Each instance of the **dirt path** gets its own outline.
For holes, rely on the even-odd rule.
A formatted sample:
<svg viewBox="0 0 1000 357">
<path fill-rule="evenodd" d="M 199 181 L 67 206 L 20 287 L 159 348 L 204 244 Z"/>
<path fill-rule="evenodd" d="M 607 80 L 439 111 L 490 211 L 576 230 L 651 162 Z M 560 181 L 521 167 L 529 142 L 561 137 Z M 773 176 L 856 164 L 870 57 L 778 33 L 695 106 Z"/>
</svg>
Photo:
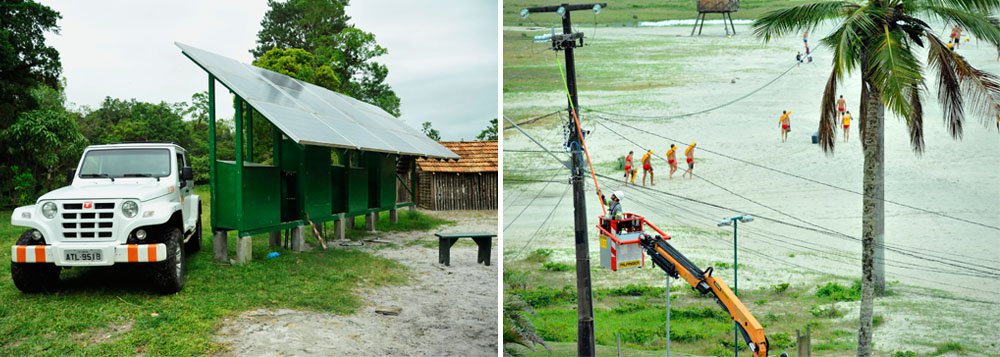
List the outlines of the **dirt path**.
<svg viewBox="0 0 1000 357">
<path fill-rule="evenodd" d="M 362 247 L 335 247 L 339 249 L 361 249 L 399 262 L 407 266 L 414 275 L 409 285 L 374 289 L 360 292 L 367 304 L 355 314 L 346 316 L 290 310 L 254 310 L 225 320 L 215 340 L 230 345 L 227 355 L 372 355 L 497 356 L 497 250 L 495 242 L 489 267 L 476 263 L 476 246 L 470 242 L 457 243 L 452 249 L 450 268 L 438 264 L 437 247 L 429 248 L 434 237 L 432 232 L 407 232 L 379 235 L 379 239 L 389 240 L 393 246 L 380 246 L 375 242 Z M 496 231 L 497 223 L 496 211 L 484 212 L 427 212 L 433 215 L 459 221 L 458 225 L 446 227 L 441 231 Z M 403 308 L 399 316 L 385 316 L 374 313 L 377 305 Z"/>
</svg>

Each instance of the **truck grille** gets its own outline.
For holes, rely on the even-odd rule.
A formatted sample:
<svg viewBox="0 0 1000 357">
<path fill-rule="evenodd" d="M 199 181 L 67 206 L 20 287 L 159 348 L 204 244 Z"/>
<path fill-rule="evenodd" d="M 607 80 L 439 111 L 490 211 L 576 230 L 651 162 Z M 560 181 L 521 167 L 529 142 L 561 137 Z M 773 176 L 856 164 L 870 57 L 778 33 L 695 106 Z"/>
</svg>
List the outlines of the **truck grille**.
<svg viewBox="0 0 1000 357">
<path fill-rule="evenodd" d="M 62 237 L 68 239 L 109 239 L 113 238 L 114 219 L 115 211 L 115 202 L 93 202 L 92 208 L 84 208 L 84 202 L 74 203 L 62 203 L 61 220 Z"/>
</svg>

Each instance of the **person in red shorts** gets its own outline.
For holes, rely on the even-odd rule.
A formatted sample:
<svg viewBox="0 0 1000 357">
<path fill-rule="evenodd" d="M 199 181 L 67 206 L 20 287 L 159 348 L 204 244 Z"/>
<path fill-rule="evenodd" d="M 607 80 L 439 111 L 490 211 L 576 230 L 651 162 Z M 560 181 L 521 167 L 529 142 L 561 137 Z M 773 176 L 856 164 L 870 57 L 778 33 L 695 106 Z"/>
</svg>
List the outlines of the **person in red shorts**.
<svg viewBox="0 0 1000 357">
<path fill-rule="evenodd" d="M 682 176 L 690 174 L 689 178 L 693 178 L 694 158 L 694 149 L 696 145 L 696 142 L 692 142 L 685 150 L 686 161 L 689 167 Z"/>
<path fill-rule="evenodd" d="M 653 170 L 651 163 L 651 159 L 653 152 L 651 149 L 642 157 L 641 162 L 643 166 L 643 178 L 642 183 L 644 187 L 645 185 L 646 174 L 649 173 L 651 185 L 655 185 L 654 181 Z"/>
<path fill-rule="evenodd" d="M 668 159 L 668 163 L 670 167 L 669 178 L 672 179 L 672 175 L 677 171 L 676 148 L 674 144 L 671 144 L 670 148 L 666 154 Z"/>
<path fill-rule="evenodd" d="M 633 151 L 630 151 L 628 155 L 626 156 L 625 161 L 624 167 L 625 173 L 624 177 L 626 186 L 629 182 L 630 174 L 633 184 L 634 184 L 635 177 L 636 171 L 633 166 Z"/>
<path fill-rule="evenodd" d="M 787 135 L 790 130 L 790 116 L 791 112 L 784 111 L 779 121 L 779 125 L 781 128 L 781 134 L 782 142 L 787 142 Z"/>
<path fill-rule="evenodd" d="M 838 114 L 840 114 L 835 119 L 836 124 L 839 124 L 840 120 L 844 115 L 846 111 L 846 101 L 843 97 L 843 95 L 840 95 L 840 96 L 836 103 L 837 105 Z"/>
</svg>

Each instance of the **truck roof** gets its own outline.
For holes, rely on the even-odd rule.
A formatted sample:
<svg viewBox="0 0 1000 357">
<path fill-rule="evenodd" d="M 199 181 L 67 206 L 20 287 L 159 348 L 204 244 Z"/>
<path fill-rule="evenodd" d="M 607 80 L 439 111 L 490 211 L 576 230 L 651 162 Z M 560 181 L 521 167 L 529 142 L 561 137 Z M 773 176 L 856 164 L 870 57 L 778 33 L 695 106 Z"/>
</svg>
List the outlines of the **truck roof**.
<svg viewBox="0 0 1000 357">
<path fill-rule="evenodd" d="M 126 142 L 122 143 L 116 143 L 87 146 L 86 150 L 97 149 L 128 148 L 174 148 L 179 151 L 184 152 L 187 151 L 176 143 L 162 142 Z"/>
</svg>

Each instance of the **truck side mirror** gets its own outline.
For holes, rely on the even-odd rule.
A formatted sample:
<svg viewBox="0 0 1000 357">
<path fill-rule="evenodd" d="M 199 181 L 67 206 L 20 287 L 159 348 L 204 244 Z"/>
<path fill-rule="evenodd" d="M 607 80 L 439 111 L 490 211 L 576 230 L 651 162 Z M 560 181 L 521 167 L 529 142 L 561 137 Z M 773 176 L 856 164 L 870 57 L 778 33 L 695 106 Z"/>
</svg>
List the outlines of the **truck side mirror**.
<svg viewBox="0 0 1000 357">
<path fill-rule="evenodd" d="M 76 169 L 70 169 L 67 173 L 67 177 L 66 175 L 67 180 L 67 184 L 71 184 L 74 180 L 76 175 Z"/>
<path fill-rule="evenodd" d="M 193 180 L 193 172 L 192 167 L 183 167 L 181 174 L 181 180 L 184 181 Z"/>
</svg>

